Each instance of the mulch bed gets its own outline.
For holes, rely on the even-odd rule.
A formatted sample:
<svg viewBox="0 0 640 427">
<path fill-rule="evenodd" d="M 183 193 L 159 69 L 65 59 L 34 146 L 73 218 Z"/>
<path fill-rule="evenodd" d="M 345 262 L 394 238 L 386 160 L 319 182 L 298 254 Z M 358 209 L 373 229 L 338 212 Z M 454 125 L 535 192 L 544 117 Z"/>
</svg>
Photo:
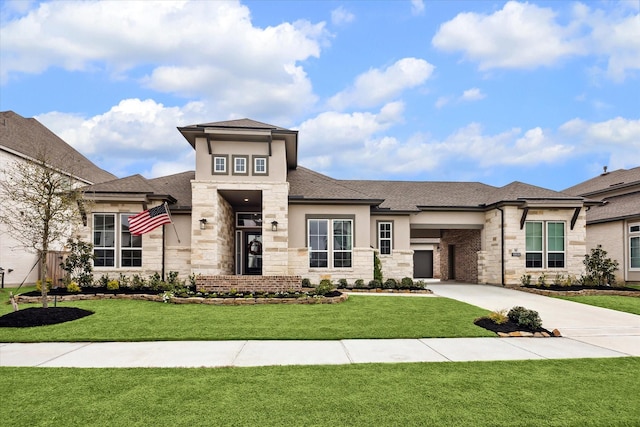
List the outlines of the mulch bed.
<svg viewBox="0 0 640 427">
<path fill-rule="evenodd" d="M 94 314 L 92 311 L 85 310 L 73 307 L 54 307 L 46 308 L 39 307 L 35 308 L 29 308 L 13 312 L 0 316 L 0 327 L 7 327 L 20 328 L 42 326 L 57 324 L 75 320 Z"/>
<path fill-rule="evenodd" d="M 524 328 L 516 323 L 510 320 L 502 324 L 498 324 L 494 322 L 488 318 L 484 317 L 475 320 L 474 324 L 488 330 L 492 331 L 496 333 L 500 332 L 507 333 L 516 332 L 518 331 L 535 333 L 536 332 L 545 332 L 553 336 L 552 332 L 549 331 L 543 328 L 534 329 L 528 328 Z"/>
</svg>

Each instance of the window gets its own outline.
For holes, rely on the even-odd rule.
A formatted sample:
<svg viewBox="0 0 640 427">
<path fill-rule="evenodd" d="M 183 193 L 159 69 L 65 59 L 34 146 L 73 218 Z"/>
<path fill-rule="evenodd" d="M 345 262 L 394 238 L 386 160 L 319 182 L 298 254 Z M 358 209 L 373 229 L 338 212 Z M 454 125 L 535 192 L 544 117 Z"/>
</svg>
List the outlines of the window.
<svg viewBox="0 0 640 427">
<path fill-rule="evenodd" d="M 115 267 L 115 215 L 111 214 L 94 214 L 93 218 L 94 222 L 93 229 L 94 261 L 94 266 L 99 267 Z"/>
<path fill-rule="evenodd" d="M 630 226 L 630 237 L 629 235 L 630 248 L 629 252 L 630 256 L 630 262 L 629 264 L 631 269 L 640 269 L 640 225 L 634 225 L 636 224 Z"/>
<path fill-rule="evenodd" d="M 120 242 L 121 250 L 121 267 L 142 267 L 142 235 L 132 235 L 129 231 L 129 226 L 128 219 L 130 215 L 121 215 L 121 238 Z"/>
<path fill-rule="evenodd" d="M 94 267 L 142 267 L 142 236 L 130 235 L 128 218 L 133 215 L 125 214 L 118 216 L 115 214 L 93 214 L 93 221 Z M 116 220 L 119 219 L 120 233 L 116 237 Z"/>
<path fill-rule="evenodd" d="M 544 268 L 545 251 L 546 249 L 546 268 L 565 268 L 565 222 L 526 222 L 525 233 L 525 245 L 526 249 L 525 262 L 527 268 Z M 545 243 L 544 226 L 546 223 L 546 246 Z"/>
<path fill-rule="evenodd" d="M 220 156 L 218 155 L 213 157 L 213 174 L 227 174 L 227 162 L 228 156 Z"/>
<path fill-rule="evenodd" d="M 253 159 L 253 174 L 256 175 L 268 175 L 268 168 L 267 159 L 266 157 L 254 156 Z"/>
<path fill-rule="evenodd" d="M 331 265 L 335 268 L 345 268 L 352 267 L 353 233 L 353 220 L 349 219 L 308 219 L 308 232 L 309 266 L 312 268 L 326 268 Z"/>
<path fill-rule="evenodd" d="M 233 174 L 236 175 L 248 175 L 247 165 L 248 159 L 246 156 L 233 156 Z"/>
<path fill-rule="evenodd" d="M 392 222 L 378 222 L 378 247 L 381 255 L 390 255 L 392 250 Z"/>
</svg>

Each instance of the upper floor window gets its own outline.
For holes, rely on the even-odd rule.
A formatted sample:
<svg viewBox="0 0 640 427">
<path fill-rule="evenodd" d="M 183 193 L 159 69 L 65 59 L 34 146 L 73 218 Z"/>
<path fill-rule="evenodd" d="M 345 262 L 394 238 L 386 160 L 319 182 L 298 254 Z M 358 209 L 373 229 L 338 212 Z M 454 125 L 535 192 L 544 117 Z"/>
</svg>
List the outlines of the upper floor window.
<svg viewBox="0 0 640 427">
<path fill-rule="evenodd" d="M 631 224 L 629 231 L 629 250 L 630 262 L 629 264 L 631 269 L 640 269 L 640 224 Z"/>
<path fill-rule="evenodd" d="M 526 247 L 525 262 L 527 268 L 564 268 L 565 266 L 565 222 L 553 222 L 531 221 L 525 223 Z"/>
<path fill-rule="evenodd" d="M 387 255 L 391 254 L 392 250 L 392 222 L 378 222 L 378 247 L 381 255 Z"/>
<path fill-rule="evenodd" d="M 334 268 L 339 268 L 352 267 L 353 249 L 353 220 L 349 219 L 308 219 L 308 232 L 309 266 L 312 268 L 327 268 L 331 266 Z"/>
<path fill-rule="evenodd" d="M 253 158 L 253 174 L 256 175 L 267 175 L 268 173 L 268 168 L 267 157 L 255 156 Z"/>
<path fill-rule="evenodd" d="M 228 156 L 224 155 L 217 155 L 213 157 L 213 174 L 227 174 L 227 162 Z"/>
<path fill-rule="evenodd" d="M 233 174 L 236 175 L 248 175 L 247 165 L 248 159 L 246 156 L 233 156 Z"/>
</svg>

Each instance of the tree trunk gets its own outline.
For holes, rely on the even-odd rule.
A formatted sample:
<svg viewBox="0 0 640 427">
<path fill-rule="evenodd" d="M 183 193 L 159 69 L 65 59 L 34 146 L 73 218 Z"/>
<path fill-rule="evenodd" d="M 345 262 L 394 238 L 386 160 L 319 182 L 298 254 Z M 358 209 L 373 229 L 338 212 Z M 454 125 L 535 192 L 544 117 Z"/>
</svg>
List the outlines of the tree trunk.
<svg viewBox="0 0 640 427">
<path fill-rule="evenodd" d="M 41 284 L 42 306 L 44 308 L 48 308 L 48 298 L 47 291 L 48 293 L 47 284 L 47 263 L 46 256 L 47 250 L 40 251 L 40 272 Z"/>
</svg>

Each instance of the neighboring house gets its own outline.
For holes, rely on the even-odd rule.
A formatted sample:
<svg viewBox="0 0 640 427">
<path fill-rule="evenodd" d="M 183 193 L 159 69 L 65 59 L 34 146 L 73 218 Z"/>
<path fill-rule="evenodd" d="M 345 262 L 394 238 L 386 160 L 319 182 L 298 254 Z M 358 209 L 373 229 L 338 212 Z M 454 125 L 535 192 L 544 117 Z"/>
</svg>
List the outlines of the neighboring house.
<svg viewBox="0 0 640 427">
<path fill-rule="evenodd" d="M 609 257 L 619 262 L 619 270 L 616 277 L 617 281 L 640 282 L 640 166 L 629 170 L 621 169 L 610 172 L 604 171 L 601 175 L 564 190 L 565 193 L 601 201 L 603 203 L 590 208 L 587 212 L 587 249 L 591 249 L 600 246 L 607 251 Z"/>
<path fill-rule="evenodd" d="M 91 219 L 83 231 L 84 238 L 94 243 L 95 272 L 116 277 L 120 274 L 148 275 L 158 272 L 178 271 L 181 275 L 300 276 L 317 284 L 322 278 L 370 281 L 373 277 L 374 253 L 380 258 L 384 278 L 436 278 L 466 282 L 517 285 L 526 273 L 535 279 L 543 273 L 551 280 L 558 275 L 579 275 L 584 271 L 582 261 L 586 252 L 586 211 L 593 203 L 580 196 L 574 196 L 518 182 L 499 188 L 476 182 L 424 182 L 337 180 L 298 165 L 298 132 L 246 119 L 193 125 L 177 128 L 196 152 L 195 171 L 154 179 L 146 179 L 138 175 L 89 186 L 85 194 L 94 201 Z M 163 226 L 141 236 L 132 236 L 128 231 L 129 215 L 168 202 L 174 224 Z"/>
<path fill-rule="evenodd" d="M 11 111 L 0 112 L 0 170 L 5 170 L 17 161 L 24 161 L 32 158 L 39 152 L 43 152 L 42 148 L 46 148 L 47 160 L 51 167 L 69 175 L 80 185 L 86 185 L 114 179 L 115 176 L 101 169 L 91 162 L 36 120 L 32 118 L 25 118 Z M 0 266 L 4 271 L 4 277 L 5 285 L 10 286 L 17 285 L 23 282 L 33 284 L 38 278 L 38 268 L 34 267 L 37 260 L 37 254 L 26 251 L 20 244 L 9 235 L 5 224 L 0 223 Z M 6 200 L 2 200 L 3 208 L 11 208 Z"/>
</svg>

